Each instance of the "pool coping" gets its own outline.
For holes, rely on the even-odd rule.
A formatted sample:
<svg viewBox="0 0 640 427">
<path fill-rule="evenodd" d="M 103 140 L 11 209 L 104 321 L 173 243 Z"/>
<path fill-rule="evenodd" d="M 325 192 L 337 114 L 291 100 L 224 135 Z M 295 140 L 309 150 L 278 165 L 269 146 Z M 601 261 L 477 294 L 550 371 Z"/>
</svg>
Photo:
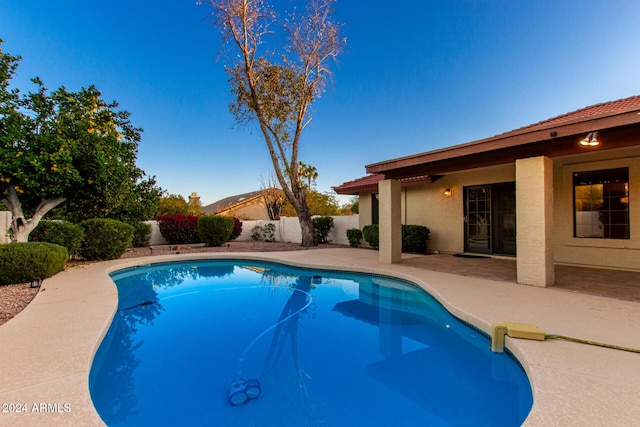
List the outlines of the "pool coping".
<svg viewBox="0 0 640 427">
<path fill-rule="evenodd" d="M 488 333 L 493 323 L 504 320 L 535 324 L 547 332 L 640 349 L 640 304 L 632 302 L 555 290 L 518 285 L 511 283 L 431 271 L 401 264 L 379 264 L 377 252 L 345 248 L 333 248 L 290 252 L 231 253 L 206 253 L 158 256 L 108 261 L 70 269 L 46 280 L 37 296 L 23 312 L 0 327 L 0 405 L 13 405 L 10 412 L 0 412 L 0 425 L 93 425 L 104 425 L 94 408 L 89 395 L 88 378 L 92 360 L 117 308 L 117 289 L 107 274 L 121 269 L 150 263 L 210 259 L 245 259 L 274 262 L 295 266 L 379 274 L 407 280 L 427 290 L 454 315 Z M 507 347 L 517 357 L 529 376 L 534 394 L 534 405 L 524 426 L 575 425 L 634 425 L 640 417 L 640 355 L 558 340 L 540 342 L 507 338 Z M 496 411 L 500 411 L 500 402 L 496 402 Z"/>
</svg>

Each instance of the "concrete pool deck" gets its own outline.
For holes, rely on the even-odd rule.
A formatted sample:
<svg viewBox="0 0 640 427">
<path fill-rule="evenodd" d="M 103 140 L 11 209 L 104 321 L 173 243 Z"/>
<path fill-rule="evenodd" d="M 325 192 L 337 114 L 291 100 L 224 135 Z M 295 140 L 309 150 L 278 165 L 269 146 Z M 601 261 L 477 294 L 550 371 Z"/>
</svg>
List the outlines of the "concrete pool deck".
<svg viewBox="0 0 640 427">
<path fill-rule="evenodd" d="M 93 407 L 88 391 L 88 377 L 93 357 L 117 307 L 117 290 L 107 274 L 112 271 L 136 265 L 177 260 L 224 258 L 265 260 L 319 268 L 344 269 L 390 275 L 409 280 L 421 286 L 433 295 L 453 314 L 489 333 L 493 323 L 503 320 L 535 324 L 545 332 L 640 349 L 640 303 L 564 291 L 559 289 L 527 287 L 508 282 L 427 270 L 409 262 L 413 255 L 403 255 L 408 262 L 391 265 L 378 264 L 378 252 L 344 248 L 287 252 L 259 253 L 200 253 L 115 260 L 71 269 L 46 280 L 40 292 L 24 311 L 0 327 L 0 426 L 93 426 L 104 425 Z M 640 417 L 640 354 L 558 340 L 530 341 L 507 338 L 507 346 L 518 358 L 528 373 L 534 392 L 534 406 L 524 426 L 636 426 Z M 495 410 L 500 411 L 500 402 L 495 402 Z"/>
</svg>

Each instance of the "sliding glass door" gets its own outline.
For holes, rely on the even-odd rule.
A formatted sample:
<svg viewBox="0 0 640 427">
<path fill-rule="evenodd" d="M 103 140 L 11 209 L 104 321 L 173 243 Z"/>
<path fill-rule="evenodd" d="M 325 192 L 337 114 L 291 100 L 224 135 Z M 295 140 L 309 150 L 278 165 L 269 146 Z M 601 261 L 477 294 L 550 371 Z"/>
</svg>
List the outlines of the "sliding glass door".
<svg viewBox="0 0 640 427">
<path fill-rule="evenodd" d="M 515 256 L 516 252 L 515 239 L 516 228 L 515 219 L 515 183 L 506 183 L 485 185 L 465 187 L 465 217 L 465 252 L 483 254 L 498 254 Z"/>
</svg>

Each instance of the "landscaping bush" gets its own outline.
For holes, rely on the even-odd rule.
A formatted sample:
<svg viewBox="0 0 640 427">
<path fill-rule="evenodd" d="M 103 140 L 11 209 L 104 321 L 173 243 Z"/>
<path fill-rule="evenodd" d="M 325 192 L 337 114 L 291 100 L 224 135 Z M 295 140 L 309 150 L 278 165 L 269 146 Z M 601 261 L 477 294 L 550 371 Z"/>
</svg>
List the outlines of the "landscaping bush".
<svg viewBox="0 0 640 427">
<path fill-rule="evenodd" d="M 242 231 L 242 223 L 239 219 L 234 217 L 233 219 L 234 221 L 234 228 L 230 237 L 229 240 L 234 240 L 241 235 Z"/>
<path fill-rule="evenodd" d="M 83 221 L 80 225 L 84 228 L 85 236 L 79 255 L 88 260 L 108 260 L 118 258 L 124 254 L 126 250 L 132 242 L 135 229 L 130 225 L 123 222 L 111 219 L 92 219 Z"/>
<path fill-rule="evenodd" d="M 363 237 L 368 244 L 372 247 L 377 249 L 379 246 L 379 224 L 372 224 L 363 227 L 362 231 Z"/>
<path fill-rule="evenodd" d="M 357 248 L 361 246 L 361 241 L 363 237 L 363 234 L 361 230 L 356 228 L 352 228 L 354 229 L 348 229 L 346 232 L 347 238 L 351 247 L 353 247 Z"/>
<path fill-rule="evenodd" d="M 251 238 L 256 241 L 262 240 L 266 242 L 275 242 L 275 234 L 276 226 L 272 223 L 268 223 L 262 226 L 258 225 L 253 227 L 251 231 L 252 231 Z"/>
<path fill-rule="evenodd" d="M 151 238 L 152 230 L 151 224 L 144 222 L 137 222 L 133 224 L 134 230 L 134 234 L 132 242 L 132 246 L 137 247 L 144 247 L 149 246 Z"/>
<path fill-rule="evenodd" d="M 402 224 L 402 252 L 421 253 L 425 253 L 427 248 L 427 241 L 430 235 L 430 231 L 427 227 L 418 225 L 406 225 Z M 379 248 L 379 225 L 375 224 L 364 226 L 362 232 L 365 241 L 374 248 Z"/>
<path fill-rule="evenodd" d="M 76 253 L 80 247 L 84 238 L 84 229 L 78 224 L 74 224 L 67 221 L 45 221 L 39 221 L 38 226 L 30 233 L 29 240 L 36 242 L 46 242 L 51 243 L 65 247 L 70 256 Z"/>
<path fill-rule="evenodd" d="M 156 217 L 162 236 L 166 239 L 169 244 L 182 244 L 199 243 L 200 239 L 198 233 L 197 225 L 199 216 L 179 214 Z"/>
<path fill-rule="evenodd" d="M 219 215 L 208 215 L 199 218 L 197 225 L 200 240 L 208 246 L 220 246 L 228 241 L 234 229 L 234 222 L 233 218 Z"/>
<path fill-rule="evenodd" d="M 430 231 L 427 227 L 419 225 L 406 225 L 402 224 L 402 252 L 417 253 L 422 254 L 426 253 L 427 247 L 427 240 L 429 239 Z"/>
<path fill-rule="evenodd" d="M 0 245 L 0 285 L 30 282 L 34 278 L 46 279 L 60 272 L 64 267 L 69 257 L 68 251 L 65 247 L 51 243 L 45 242 L 29 242 L 25 243 L 13 243 Z"/>
<path fill-rule="evenodd" d="M 332 229 L 334 224 L 333 218 L 329 216 L 324 216 L 318 217 L 312 219 L 314 230 L 314 238 L 317 244 L 327 244 L 331 243 L 328 236 Z"/>
</svg>

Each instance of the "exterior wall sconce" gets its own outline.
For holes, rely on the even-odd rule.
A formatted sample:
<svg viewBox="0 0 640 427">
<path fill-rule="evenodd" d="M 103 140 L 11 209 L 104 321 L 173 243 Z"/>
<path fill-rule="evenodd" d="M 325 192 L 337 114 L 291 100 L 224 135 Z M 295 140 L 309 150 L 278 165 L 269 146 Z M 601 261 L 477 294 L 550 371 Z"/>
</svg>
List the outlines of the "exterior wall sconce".
<svg viewBox="0 0 640 427">
<path fill-rule="evenodd" d="M 580 145 L 587 147 L 594 147 L 600 145 L 600 142 L 598 138 L 598 132 L 591 132 L 587 134 L 587 136 L 579 141 Z"/>
<path fill-rule="evenodd" d="M 38 288 L 40 287 L 42 283 L 42 279 L 38 277 L 35 277 L 31 279 L 30 284 L 30 288 Z"/>
<path fill-rule="evenodd" d="M 443 195 L 446 197 L 451 197 L 452 195 L 452 190 L 450 188 L 446 188 L 448 189 L 445 189 Z"/>
</svg>

